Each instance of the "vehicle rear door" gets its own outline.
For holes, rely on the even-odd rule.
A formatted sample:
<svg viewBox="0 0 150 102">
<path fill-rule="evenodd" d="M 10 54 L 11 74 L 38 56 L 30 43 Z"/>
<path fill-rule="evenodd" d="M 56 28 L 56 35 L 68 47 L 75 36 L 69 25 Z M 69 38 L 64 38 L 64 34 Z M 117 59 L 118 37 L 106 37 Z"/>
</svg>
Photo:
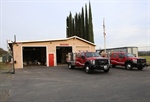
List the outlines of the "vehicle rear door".
<svg viewBox="0 0 150 102">
<path fill-rule="evenodd" d="M 117 63 L 117 55 L 118 54 L 115 53 L 111 54 L 110 58 L 111 64 L 116 65 Z"/>
<path fill-rule="evenodd" d="M 118 64 L 120 65 L 124 65 L 124 59 L 125 57 L 123 53 L 119 53 L 118 56 Z"/>
<path fill-rule="evenodd" d="M 85 53 L 81 53 L 81 57 L 80 60 L 81 66 L 84 66 L 85 62 L 86 62 Z"/>
<path fill-rule="evenodd" d="M 77 53 L 76 57 L 76 61 L 75 62 L 76 66 L 80 66 L 80 65 L 79 62 L 80 64 L 80 60 L 81 56 L 80 53 Z"/>
</svg>

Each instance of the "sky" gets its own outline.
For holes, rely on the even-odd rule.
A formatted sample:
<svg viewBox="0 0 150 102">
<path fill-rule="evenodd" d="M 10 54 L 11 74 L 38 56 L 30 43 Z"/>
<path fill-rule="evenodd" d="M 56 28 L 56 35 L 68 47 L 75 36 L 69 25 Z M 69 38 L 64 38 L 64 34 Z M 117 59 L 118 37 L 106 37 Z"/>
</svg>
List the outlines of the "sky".
<svg viewBox="0 0 150 102">
<path fill-rule="evenodd" d="M 81 12 L 82 7 L 85 8 L 85 4 L 89 5 L 89 0 L 1 0 L 0 3 L 0 47 L 7 50 L 7 45 L 6 40 L 10 40 L 14 41 L 14 34 L 16 36 L 17 41 L 40 40 L 49 39 L 55 39 L 66 38 L 66 19 L 71 10 L 73 17 L 77 13 Z M 96 46 L 96 49 L 104 49 L 103 21 L 103 17 L 105 20 L 106 42 L 106 48 L 114 48 L 119 47 L 134 46 L 138 47 L 142 51 L 150 51 L 150 0 L 90 0 L 92 9 L 93 30 L 94 32 L 94 42 Z"/>
</svg>

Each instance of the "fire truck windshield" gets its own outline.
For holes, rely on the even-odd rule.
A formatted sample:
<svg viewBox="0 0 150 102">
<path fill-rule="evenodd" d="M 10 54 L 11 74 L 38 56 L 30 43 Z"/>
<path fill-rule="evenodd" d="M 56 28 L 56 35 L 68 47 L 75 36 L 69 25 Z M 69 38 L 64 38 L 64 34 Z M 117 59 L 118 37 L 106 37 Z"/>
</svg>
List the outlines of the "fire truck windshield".
<svg viewBox="0 0 150 102">
<path fill-rule="evenodd" d="M 135 57 L 135 56 L 129 53 L 128 53 L 126 54 L 125 55 L 125 56 L 130 57 Z"/>
<path fill-rule="evenodd" d="M 85 53 L 85 56 L 88 57 L 100 57 L 100 55 L 98 53 L 94 52 L 89 52 Z"/>
</svg>

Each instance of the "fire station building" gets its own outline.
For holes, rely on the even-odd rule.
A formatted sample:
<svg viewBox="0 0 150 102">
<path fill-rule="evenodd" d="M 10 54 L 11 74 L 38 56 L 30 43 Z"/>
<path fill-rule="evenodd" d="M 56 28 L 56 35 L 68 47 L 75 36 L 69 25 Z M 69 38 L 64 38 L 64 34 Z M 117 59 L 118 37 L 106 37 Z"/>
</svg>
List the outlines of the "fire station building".
<svg viewBox="0 0 150 102">
<path fill-rule="evenodd" d="M 43 66 L 41 65 L 49 67 L 50 66 L 56 66 L 60 64 L 64 64 L 66 63 L 67 55 L 70 52 L 87 51 L 94 51 L 95 53 L 95 44 L 81 38 L 76 36 L 71 37 L 62 39 L 55 39 L 43 40 L 25 41 L 16 41 L 15 43 L 9 42 L 9 45 L 13 51 L 14 59 L 15 65 L 14 63 L 15 68 L 22 68 L 32 66 L 38 66 L 36 65 Z"/>
</svg>

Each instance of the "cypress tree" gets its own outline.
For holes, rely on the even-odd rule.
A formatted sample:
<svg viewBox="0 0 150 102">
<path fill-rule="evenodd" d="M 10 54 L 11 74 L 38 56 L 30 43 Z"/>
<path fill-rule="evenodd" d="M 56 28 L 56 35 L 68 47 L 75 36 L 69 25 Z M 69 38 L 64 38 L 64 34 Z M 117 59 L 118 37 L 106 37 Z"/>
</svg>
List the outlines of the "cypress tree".
<svg viewBox="0 0 150 102">
<path fill-rule="evenodd" d="M 88 26 L 89 25 L 88 22 L 88 15 L 87 8 L 87 4 L 85 4 L 85 39 L 89 41 Z"/>
<path fill-rule="evenodd" d="M 82 37 L 81 31 L 82 33 L 81 24 L 81 14 L 79 12 L 78 16 L 78 20 L 79 32 L 79 37 L 83 38 Z"/>
<path fill-rule="evenodd" d="M 75 19 L 75 32 L 74 30 L 76 37 L 78 33 L 77 29 L 78 31 L 77 20 L 77 14 L 76 12 Z"/>
<path fill-rule="evenodd" d="M 88 31 L 89 37 L 89 41 L 93 42 L 94 44 L 94 40 L 93 29 L 92 17 L 91 4 L 89 1 L 89 27 Z"/>
<path fill-rule="evenodd" d="M 69 27 L 68 29 L 69 25 L 69 17 L 67 15 L 66 24 L 66 36 L 68 39 L 69 35 Z"/>
<path fill-rule="evenodd" d="M 83 6 L 80 14 L 80 12 L 75 14 L 74 18 L 73 19 L 72 14 L 70 11 L 70 13 L 66 20 L 66 26 L 67 24 L 66 31 L 66 37 L 70 37 L 75 35 L 87 40 L 94 43 L 94 37 L 93 30 L 92 15 L 91 4 L 89 0 L 89 12 L 87 9 L 87 4 L 85 4 L 85 13 L 84 15 L 84 11 Z"/>
<path fill-rule="evenodd" d="M 85 40 L 85 36 L 84 25 L 84 10 L 82 6 L 81 20 L 81 26 L 82 32 L 81 32 L 83 40 L 84 38 Z"/>
<path fill-rule="evenodd" d="M 68 30 L 69 28 L 69 35 L 68 33 L 69 36 L 67 37 L 71 37 L 73 35 L 72 32 L 72 13 L 70 11 L 69 18 L 69 25 Z"/>
<path fill-rule="evenodd" d="M 75 34 L 74 22 L 74 18 L 72 18 L 72 36 L 76 35 Z"/>
</svg>

